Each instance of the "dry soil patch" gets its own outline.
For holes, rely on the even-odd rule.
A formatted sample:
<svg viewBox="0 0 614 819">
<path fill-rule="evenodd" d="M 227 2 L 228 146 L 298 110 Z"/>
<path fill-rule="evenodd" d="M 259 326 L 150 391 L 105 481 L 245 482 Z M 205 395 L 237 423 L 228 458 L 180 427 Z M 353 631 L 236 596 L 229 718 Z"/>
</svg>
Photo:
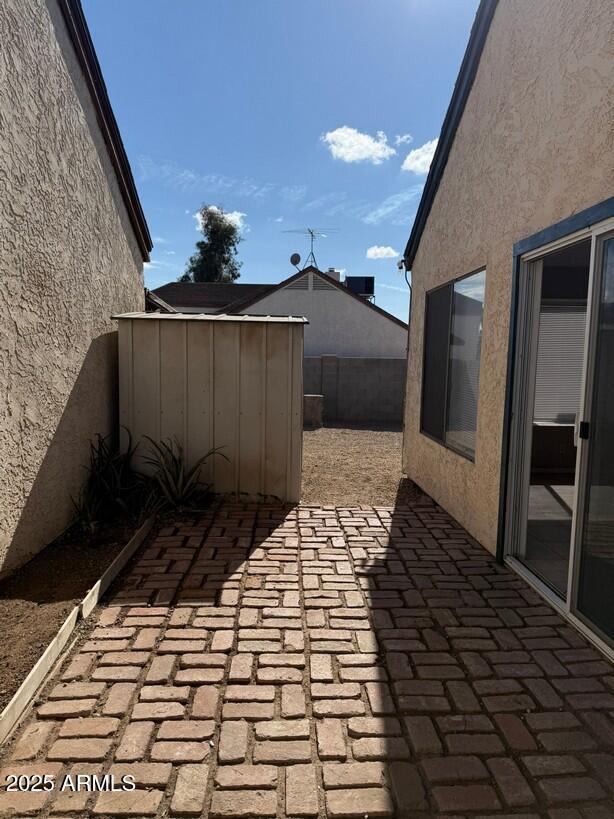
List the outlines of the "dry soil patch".
<svg viewBox="0 0 614 819">
<path fill-rule="evenodd" d="M 307 504 L 345 505 L 356 504 L 391 506 L 409 497 L 417 491 L 413 485 L 402 479 L 401 465 L 402 431 L 387 429 L 367 429 L 342 427 L 326 427 L 316 430 L 305 430 L 303 438 L 303 470 L 301 502 Z"/>
<path fill-rule="evenodd" d="M 53 638 L 73 607 L 80 602 L 130 538 L 132 531 L 123 527 L 98 536 L 90 545 L 82 535 L 74 533 L 49 546 L 14 574 L 0 582 L 0 620 L 3 638 L 0 642 L 0 710 L 4 708 Z"/>
</svg>

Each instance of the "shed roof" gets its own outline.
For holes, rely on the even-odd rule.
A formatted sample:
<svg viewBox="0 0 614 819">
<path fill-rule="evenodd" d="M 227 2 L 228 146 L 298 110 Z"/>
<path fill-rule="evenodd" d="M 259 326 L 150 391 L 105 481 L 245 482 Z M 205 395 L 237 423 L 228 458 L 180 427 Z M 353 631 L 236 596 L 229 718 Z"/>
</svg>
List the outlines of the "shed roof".
<svg viewBox="0 0 614 819">
<path fill-rule="evenodd" d="M 251 323 L 274 323 L 278 324 L 289 323 L 306 324 L 310 322 L 305 317 L 297 316 L 252 315 L 226 314 L 184 313 L 132 312 L 112 315 L 111 318 L 116 320 L 123 319 L 138 320 L 189 321 Z"/>
</svg>

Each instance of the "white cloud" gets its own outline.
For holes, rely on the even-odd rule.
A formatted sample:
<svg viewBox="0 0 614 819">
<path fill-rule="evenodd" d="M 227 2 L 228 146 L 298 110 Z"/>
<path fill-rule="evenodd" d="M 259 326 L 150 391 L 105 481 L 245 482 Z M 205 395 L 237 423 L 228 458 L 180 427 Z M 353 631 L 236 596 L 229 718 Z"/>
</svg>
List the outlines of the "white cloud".
<svg viewBox="0 0 614 819">
<path fill-rule="evenodd" d="M 419 184 L 393 195 L 389 196 L 374 208 L 372 208 L 362 217 L 362 221 L 367 224 L 376 225 L 385 220 L 389 220 L 393 224 L 406 224 L 414 208 L 413 204 L 422 191 L 422 184 Z"/>
<path fill-rule="evenodd" d="M 278 195 L 284 201 L 297 201 L 305 195 L 306 189 L 302 186 L 280 187 L 275 183 L 247 178 L 230 177 L 215 173 L 203 173 L 197 170 L 183 167 L 171 160 L 157 161 L 146 155 L 139 155 L 137 161 L 141 182 L 158 182 L 166 186 L 183 192 L 196 191 L 201 195 L 211 199 L 216 198 L 221 199 L 232 192 L 233 197 L 253 198 L 261 201 Z"/>
<path fill-rule="evenodd" d="M 248 231 L 245 221 L 246 213 L 238 211 L 228 211 L 224 212 L 225 219 L 241 231 Z M 196 221 L 196 231 L 202 231 L 202 218 L 199 210 L 191 215 Z M 210 205 L 208 209 L 211 211 L 219 213 L 221 209 L 214 205 Z"/>
<path fill-rule="evenodd" d="M 345 192 L 332 192 L 322 195 L 303 204 L 303 210 L 325 209 L 326 213 L 332 215 L 337 212 L 340 207 L 344 207 L 348 197 Z"/>
<path fill-rule="evenodd" d="M 321 135 L 321 140 L 327 145 L 333 158 L 349 163 L 360 162 L 370 162 L 377 165 L 388 159 L 396 153 L 395 149 L 388 144 L 387 137 L 383 131 L 378 131 L 375 137 L 348 126 L 343 126 Z"/>
<path fill-rule="evenodd" d="M 307 195 L 307 187 L 304 185 L 289 185 L 281 188 L 279 192 L 280 197 L 285 201 L 292 204 L 298 203 L 300 201 Z"/>
<path fill-rule="evenodd" d="M 416 174 L 427 174 L 436 148 L 438 143 L 438 139 L 434 139 L 427 142 L 420 147 L 409 152 L 401 166 L 403 170 L 412 172 Z"/>
<path fill-rule="evenodd" d="M 283 222 L 285 217 L 281 216 L 274 219 L 274 222 L 279 223 Z"/>
<path fill-rule="evenodd" d="M 144 270 L 151 270 L 163 268 L 167 268 L 174 269 L 175 265 L 170 263 L 158 260 L 153 259 L 148 262 L 144 262 Z"/>
<path fill-rule="evenodd" d="M 398 146 L 411 143 L 413 140 L 412 134 L 406 133 L 405 134 L 397 135 L 395 137 L 395 146 L 399 147 Z"/>
<path fill-rule="evenodd" d="M 403 287 L 386 284 L 377 282 L 376 285 L 377 288 L 382 288 L 399 292 L 406 294 L 410 293 L 408 287 Z"/>
<path fill-rule="evenodd" d="M 397 251 L 390 246 L 379 246 L 375 245 L 368 248 L 366 252 L 366 258 L 371 259 L 378 259 L 395 258 L 399 255 Z"/>
<path fill-rule="evenodd" d="M 238 211 L 232 211 L 230 212 L 226 212 L 225 216 L 228 221 L 240 230 L 246 230 L 246 225 L 245 221 L 246 213 Z"/>
</svg>

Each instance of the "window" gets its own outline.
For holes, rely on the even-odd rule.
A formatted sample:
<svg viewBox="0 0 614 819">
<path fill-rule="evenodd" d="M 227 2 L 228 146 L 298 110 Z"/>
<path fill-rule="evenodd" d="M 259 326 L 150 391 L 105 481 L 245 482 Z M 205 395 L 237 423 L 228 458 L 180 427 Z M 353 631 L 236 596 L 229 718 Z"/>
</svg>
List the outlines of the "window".
<svg viewBox="0 0 614 819">
<path fill-rule="evenodd" d="M 428 292 L 426 296 L 423 387 L 421 415 L 421 428 L 423 432 L 472 460 L 475 452 L 475 443 L 485 281 L 485 271 L 483 270 Z"/>
</svg>

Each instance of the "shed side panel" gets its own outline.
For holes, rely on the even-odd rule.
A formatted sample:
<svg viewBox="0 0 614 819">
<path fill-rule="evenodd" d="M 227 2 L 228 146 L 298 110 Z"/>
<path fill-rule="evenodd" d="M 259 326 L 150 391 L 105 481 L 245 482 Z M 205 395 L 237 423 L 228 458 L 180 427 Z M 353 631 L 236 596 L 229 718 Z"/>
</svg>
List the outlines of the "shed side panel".
<svg viewBox="0 0 614 819">
<path fill-rule="evenodd" d="M 265 467 L 264 494 L 285 498 L 286 489 L 286 474 L 289 445 L 288 425 L 289 421 L 289 404 L 288 399 L 290 384 L 290 378 L 288 348 L 288 325 L 273 325 L 268 326 L 267 340 L 266 430 Z"/>
<path fill-rule="evenodd" d="M 213 363 L 213 327 L 210 323 L 186 321 L 186 330 L 187 385 L 186 394 L 186 452 L 189 466 L 213 447 L 213 392 L 212 385 Z M 201 473 L 202 479 L 207 482 L 213 482 L 216 457 L 214 456 L 203 465 Z"/>
<path fill-rule="evenodd" d="M 262 468 L 264 449 L 264 435 L 263 424 L 266 383 L 266 324 L 245 324 L 240 326 L 241 344 L 240 377 L 239 448 L 241 454 L 239 466 L 240 471 L 239 482 L 242 492 L 257 494 L 263 492 L 262 477 Z"/>
<path fill-rule="evenodd" d="M 214 347 L 214 446 L 219 447 L 229 460 L 217 457 L 214 466 L 216 491 L 222 493 L 238 492 L 239 426 L 239 385 L 241 345 L 240 340 L 240 328 L 238 324 L 215 322 L 213 331 Z"/>
</svg>

